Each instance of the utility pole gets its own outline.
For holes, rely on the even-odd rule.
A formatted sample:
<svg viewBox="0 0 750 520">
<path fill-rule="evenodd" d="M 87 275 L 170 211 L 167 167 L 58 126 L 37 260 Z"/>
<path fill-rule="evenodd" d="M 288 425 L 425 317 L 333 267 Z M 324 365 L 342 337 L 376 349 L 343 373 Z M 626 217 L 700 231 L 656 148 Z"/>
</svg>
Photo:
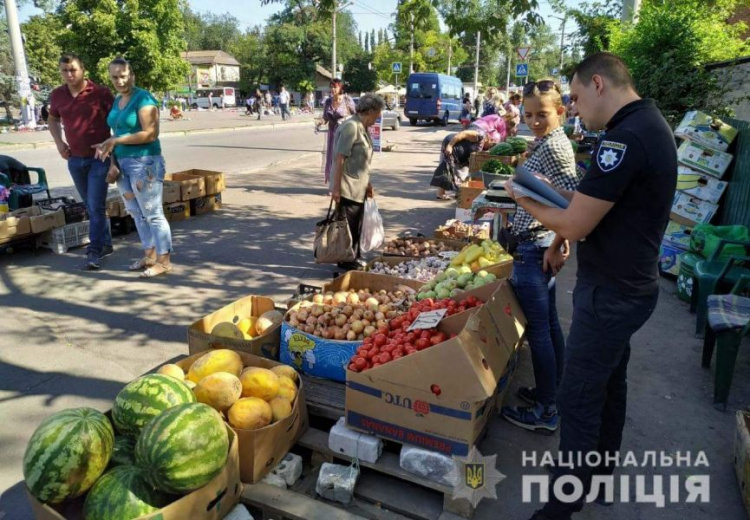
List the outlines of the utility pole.
<svg viewBox="0 0 750 520">
<path fill-rule="evenodd" d="M 451 69 L 452 49 L 452 38 L 449 42 L 448 62 L 448 66 L 447 73 L 449 75 L 451 75 Z"/>
<path fill-rule="evenodd" d="M 414 17 L 413 13 L 410 13 L 410 25 L 411 29 L 410 40 L 410 64 L 409 71 L 411 75 L 414 71 L 413 69 L 414 39 Z"/>
<path fill-rule="evenodd" d="M 507 97 L 510 98 L 510 91 L 511 65 L 511 54 L 512 50 L 508 49 L 507 54 L 507 67 L 506 90 Z"/>
<path fill-rule="evenodd" d="M 562 19 L 561 30 L 561 36 L 560 49 L 561 53 L 559 73 L 559 79 L 561 83 L 563 73 L 564 57 L 564 46 L 565 30 L 565 26 L 567 18 L 567 13 L 565 13 Z"/>
<path fill-rule="evenodd" d="M 623 0 L 623 6 L 621 20 L 623 23 L 627 23 L 631 22 L 635 23 L 637 22 L 638 14 L 641 4 L 641 0 Z"/>
<path fill-rule="evenodd" d="M 478 87 L 479 59 L 480 55 L 480 47 L 481 33 L 477 30 L 476 47 L 475 72 L 474 75 L 474 83 L 475 95 L 478 95 L 479 88 Z"/>
<path fill-rule="evenodd" d="M 336 1 L 334 0 L 333 4 L 332 17 L 332 58 L 331 69 L 332 79 L 335 79 L 337 76 L 336 72 L 337 66 L 337 39 L 336 16 Z"/>
<path fill-rule="evenodd" d="M 5 0 L 5 6 L 11 47 L 15 70 L 17 90 L 21 103 L 21 115 L 23 124 L 33 128 L 36 126 L 36 121 L 28 101 L 32 95 L 25 56 L 18 16 L 17 4 L 15 0 Z"/>
</svg>

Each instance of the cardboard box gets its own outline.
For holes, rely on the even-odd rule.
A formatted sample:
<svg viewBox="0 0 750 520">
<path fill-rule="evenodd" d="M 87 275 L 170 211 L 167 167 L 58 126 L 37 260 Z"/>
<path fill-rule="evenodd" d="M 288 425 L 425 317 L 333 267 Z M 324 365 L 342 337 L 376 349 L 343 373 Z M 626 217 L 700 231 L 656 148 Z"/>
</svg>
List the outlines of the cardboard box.
<svg viewBox="0 0 750 520">
<path fill-rule="evenodd" d="M 205 178 L 201 176 L 180 172 L 181 173 L 167 174 L 166 173 L 165 180 L 177 182 L 180 187 L 180 201 L 186 201 L 207 195 L 206 190 Z"/>
<path fill-rule="evenodd" d="M 732 161 L 733 156 L 723 152 L 708 149 L 690 141 L 684 141 L 678 149 L 678 162 L 684 165 L 708 174 L 720 179 L 724 174 Z"/>
<path fill-rule="evenodd" d="M 181 184 L 178 182 L 165 180 L 163 184 L 162 203 L 165 204 L 171 204 L 180 201 L 181 195 Z"/>
<path fill-rule="evenodd" d="M 440 243 L 444 244 L 450 248 L 450 250 L 459 251 L 468 244 L 468 241 L 461 240 L 445 239 L 440 239 L 424 237 L 399 237 L 399 239 L 407 239 L 411 240 L 413 244 L 420 244 L 426 241 L 429 241 L 433 243 Z M 390 256 L 405 257 L 405 255 L 396 255 L 392 253 L 383 252 L 383 256 Z"/>
<path fill-rule="evenodd" d="M 211 195 L 220 193 L 226 190 L 225 179 L 223 172 L 199 169 L 190 169 L 171 175 L 188 175 L 202 177 L 205 183 L 205 195 Z"/>
<path fill-rule="evenodd" d="M 738 134 L 737 130 L 719 119 L 699 111 L 688 111 L 675 131 L 675 135 L 694 142 L 713 150 L 725 152 Z"/>
<path fill-rule="evenodd" d="M 682 244 L 675 242 L 671 242 L 665 239 L 660 246 L 659 255 L 659 269 L 662 274 L 669 274 L 677 277 L 679 273 L 679 256 L 689 250 L 687 247 L 683 247 Z"/>
<path fill-rule="evenodd" d="M 473 221 L 473 213 L 470 207 L 468 208 L 457 207 L 455 213 L 455 219 L 464 222 Z"/>
<path fill-rule="evenodd" d="M 699 172 L 685 166 L 678 166 L 678 176 L 677 189 L 693 197 L 712 203 L 718 203 L 723 193 L 728 185 L 728 182 L 719 180 L 705 173 Z"/>
<path fill-rule="evenodd" d="M 443 320 L 437 328 L 449 334 L 456 333 L 456 337 L 418 353 L 360 373 L 347 371 L 346 416 L 349 427 L 385 438 L 451 455 L 465 456 L 480 436 L 498 401 L 498 384 L 508 370 L 509 363 L 522 339 L 526 321 L 509 284 L 502 281 L 490 300 L 481 307 L 462 314 L 460 319 Z M 439 394 L 433 393 L 434 384 L 440 388 Z"/>
<path fill-rule="evenodd" d="M 19 210 L 11 212 L 0 213 L 0 243 L 4 243 L 23 236 L 31 234 L 30 213 L 31 207 L 24 210 Z"/>
<path fill-rule="evenodd" d="M 484 181 L 473 181 L 469 180 L 460 185 L 457 200 L 457 208 L 471 209 L 473 201 L 485 190 Z"/>
<path fill-rule="evenodd" d="M 675 222 L 687 226 L 695 226 L 696 224 L 709 223 L 717 211 L 719 206 L 693 197 L 685 193 L 677 192 L 671 210 L 670 219 Z"/>
<path fill-rule="evenodd" d="M 667 226 L 663 240 L 679 246 L 683 249 L 689 250 L 690 246 L 690 235 L 693 227 L 680 224 L 676 222 L 670 221 Z"/>
<path fill-rule="evenodd" d="M 227 463 L 222 472 L 204 486 L 197 490 L 184 496 L 156 512 L 139 517 L 134 520 L 183 520 L 187 519 L 196 520 L 220 520 L 226 516 L 239 501 L 242 490 L 242 484 L 240 478 L 240 436 L 227 427 L 231 440 Z M 54 508 L 48 505 L 41 503 L 32 496 L 26 489 L 34 516 L 38 520 L 83 520 L 82 509 L 85 496 Z"/>
<path fill-rule="evenodd" d="M 508 164 L 515 167 L 518 163 L 518 156 L 495 156 L 488 153 L 490 152 L 474 152 L 470 155 L 469 166 L 469 173 L 475 173 L 480 171 L 483 164 L 488 161 L 494 159 L 498 160 L 505 164 Z"/>
<path fill-rule="evenodd" d="M 199 215 L 211 212 L 221 208 L 222 206 L 222 197 L 221 193 L 215 194 L 197 198 L 190 201 L 190 212 L 191 216 Z"/>
<path fill-rule="evenodd" d="M 303 382 L 298 378 L 298 392 L 293 405 L 292 413 L 289 417 L 263 428 L 256 430 L 245 430 L 232 428 L 239 441 L 239 475 L 242 482 L 252 484 L 257 483 L 278 464 L 306 431 L 309 424 Z M 244 366 L 256 366 L 269 369 L 282 364 L 244 352 L 238 352 L 242 358 Z M 181 360 L 176 363 L 186 371 L 192 363 L 204 354 L 200 353 Z M 193 519 L 193 516 L 185 516 L 184 519 Z"/>
<path fill-rule="evenodd" d="M 121 195 L 117 194 L 106 199 L 106 212 L 109 217 L 122 217 L 129 216 L 125 208 L 124 202 Z"/>
<path fill-rule="evenodd" d="M 190 217 L 191 213 L 191 206 L 190 201 L 185 201 L 183 202 L 178 202 L 164 205 L 163 208 L 165 216 L 169 222 L 180 222 Z"/>
<path fill-rule="evenodd" d="M 264 313 L 275 309 L 275 304 L 272 299 L 260 296 L 246 296 L 198 320 L 188 327 L 188 338 L 189 354 L 193 354 L 213 349 L 224 348 L 274 359 L 278 359 L 279 355 L 280 333 L 281 329 L 280 324 L 265 333 L 250 340 L 238 340 L 211 335 L 210 331 L 219 323 L 226 321 L 237 324 L 242 318 L 259 317 Z"/>
<path fill-rule="evenodd" d="M 750 414 L 743 411 L 736 411 L 736 430 L 734 444 L 734 466 L 740 488 L 743 502 L 748 513 L 750 516 Z"/>
<path fill-rule="evenodd" d="M 65 226 L 65 215 L 63 210 L 59 209 L 57 212 L 42 214 L 30 217 L 31 234 L 40 234 L 46 231 Z M 40 208 L 36 207 L 37 211 Z"/>
</svg>

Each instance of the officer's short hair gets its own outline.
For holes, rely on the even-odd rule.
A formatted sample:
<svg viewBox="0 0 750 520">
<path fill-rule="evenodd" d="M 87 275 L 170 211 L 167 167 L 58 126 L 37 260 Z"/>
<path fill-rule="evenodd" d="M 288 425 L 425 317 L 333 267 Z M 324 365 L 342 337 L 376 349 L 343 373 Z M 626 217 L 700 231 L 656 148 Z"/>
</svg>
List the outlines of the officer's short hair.
<svg viewBox="0 0 750 520">
<path fill-rule="evenodd" d="M 606 52 L 598 52 L 587 57 L 574 68 L 573 77 L 576 77 L 580 83 L 587 87 L 590 83 L 593 75 L 599 75 L 607 78 L 615 86 L 621 88 L 631 88 L 635 90 L 634 81 L 626 65 L 622 59 L 614 54 Z"/>
</svg>

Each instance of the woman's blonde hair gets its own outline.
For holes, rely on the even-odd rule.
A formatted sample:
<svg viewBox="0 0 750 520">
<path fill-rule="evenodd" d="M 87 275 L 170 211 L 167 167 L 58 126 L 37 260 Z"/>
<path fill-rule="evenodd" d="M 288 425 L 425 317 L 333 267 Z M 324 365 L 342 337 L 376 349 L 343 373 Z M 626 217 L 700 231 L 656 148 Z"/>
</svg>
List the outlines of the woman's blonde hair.
<svg viewBox="0 0 750 520">
<path fill-rule="evenodd" d="M 523 91 L 523 98 L 526 99 L 534 97 L 545 98 L 549 99 L 554 103 L 556 107 L 563 107 L 561 90 L 559 85 L 552 78 L 545 78 L 525 85 Z"/>
</svg>

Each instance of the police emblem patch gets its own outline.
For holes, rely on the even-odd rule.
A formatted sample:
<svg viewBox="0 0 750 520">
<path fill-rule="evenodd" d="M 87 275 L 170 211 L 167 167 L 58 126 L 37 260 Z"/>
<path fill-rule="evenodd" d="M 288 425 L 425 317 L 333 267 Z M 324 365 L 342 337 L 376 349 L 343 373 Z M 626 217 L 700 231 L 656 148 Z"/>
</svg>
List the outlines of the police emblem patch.
<svg viewBox="0 0 750 520">
<path fill-rule="evenodd" d="M 612 171 L 620 165 L 625 155 L 627 149 L 627 145 L 612 141 L 602 141 L 597 152 L 597 164 L 601 171 L 606 172 Z"/>
</svg>

